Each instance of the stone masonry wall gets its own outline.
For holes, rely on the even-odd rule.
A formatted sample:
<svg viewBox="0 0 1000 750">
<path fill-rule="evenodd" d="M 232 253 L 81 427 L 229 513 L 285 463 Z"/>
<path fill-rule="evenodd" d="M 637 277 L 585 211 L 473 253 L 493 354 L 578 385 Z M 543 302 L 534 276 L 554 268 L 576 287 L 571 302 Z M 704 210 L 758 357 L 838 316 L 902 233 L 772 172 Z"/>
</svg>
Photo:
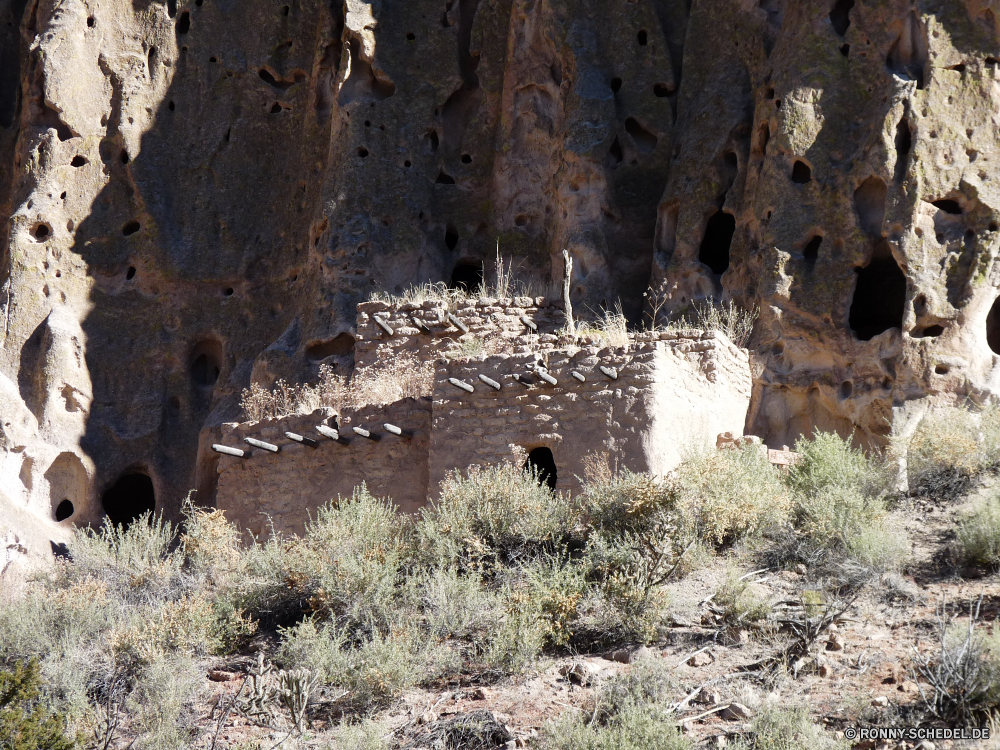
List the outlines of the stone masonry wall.
<svg viewBox="0 0 1000 750">
<path fill-rule="evenodd" d="M 577 490 L 588 454 L 606 454 L 612 466 L 662 475 L 676 466 L 686 452 L 711 445 L 722 431 L 742 435 L 752 388 L 748 356 L 719 334 L 690 331 L 639 335 L 633 350 L 587 347 L 571 354 L 559 350 L 538 355 L 494 356 L 469 361 L 441 363 L 436 376 L 430 452 L 430 484 L 433 489 L 449 470 L 510 459 L 515 445 L 528 450 L 541 446 L 551 449 L 557 468 L 557 489 Z M 539 362 L 558 383 L 548 384 L 532 371 Z M 453 378 L 473 386 L 472 394 L 449 382 Z M 499 392 L 478 378 L 482 374 L 501 385 Z M 617 371 L 617 380 L 600 371 L 600 366 Z M 573 377 L 573 370 L 586 377 L 583 383 Z"/>
<path fill-rule="evenodd" d="M 276 531 L 300 534 L 311 513 L 331 499 L 351 496 L 353 489 L 364 481 L 373 495 L 391 498 L 403 512 L 413 512 L 425 502 L 428 489 L 427 458 L 431 410 L 430 399 L 407 399 L 385 406 L 372 406 L 343 412 L 339 417 L 330 409 L 321 409 L 311 414 L 237 425 L 230 422 L 223 426 L 222 439 L 223 444 L 253 451 L 249 458 L 220 457 L 217 503 L 228 519 L 254 535 L 267 536 L 270 530 L 269 517 Z M 248 437 L 279 445 L 278 454 L 252 448 L 242 441 Z M 340 429 L 342 441 L 333 441 L 314 430 L 319 423 Z M 284 436 L 287 430 L 316 440 L 316 448 L 294 442 Z M 383 423 L 393 424 L 405 430 L 402 437 L 386 432 Z M 352 432 L 355 425 L 370 430 L 375 440 L 362 437 Z"/>
<path fill-rule="evenodd" d="M 514 353 L 551 349 L 558 345 L 559 337 L 555 333 L 566 324 L 561 304 L 548 304 L 544 298 L 517 297 L 503 299 L 481 298 L 451 304 L 438 300 L 396 305 L 380 302 L 367 302 L 358 305 L 357 336 L 355 351 L 355 368 L 369 367 L 381 358 L 386 359 L 390 353 L 412 352 L 422 360 L 438 358 L 464 336 L 497 337 L 505 340 Z M 470 329 L 467 335 L 448 320 L 449 312 Z M 373 320 L 375 315 L 393 331 L 392 337 Z M 538 327 L 534 332 L 519 319 L 524 315 Z M 419 329 L 414 321 L 420 321 L 427 329 Z"/>
</svg>

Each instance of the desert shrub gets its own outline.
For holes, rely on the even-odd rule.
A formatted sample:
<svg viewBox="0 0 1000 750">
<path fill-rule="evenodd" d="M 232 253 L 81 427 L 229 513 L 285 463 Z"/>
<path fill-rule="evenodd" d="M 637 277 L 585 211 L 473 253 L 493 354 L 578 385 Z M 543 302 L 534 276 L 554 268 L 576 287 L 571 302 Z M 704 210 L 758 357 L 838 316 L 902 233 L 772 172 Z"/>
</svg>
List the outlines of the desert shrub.
<svg viewBox="0 0 1000 750">
<path fill-rule="evenodd" d="M 727 304 L 714 305 L 707 303 L 697 306 L 693 318 L 693 326 L 708 332 L 714 331 L 723 333 L 735 344 L 740 347 L 746 347 L 753 333 L 754 327 L 759 316 L 759 308 L 753 306 L 746 310 L 737 306 L 731 301 Z"/>
<path fill-rule="evenodd" d="M 913 653 L 914 670 L 919 681 L 929 686 L 921 688 L 921 698 L 925 706 L 932 714 L 945 721 L 952 722 L 969 721 L 983 715 L 995 712 L 1000 705 L 1000 627 L 995 623 L 987 630 L 980 623 L 980 611 L 982 600 L 982 596 L 977 603 L 970 603 L 970 612 L 965 622 L 957 621 L 945 602 L 939 607 L 937 615 L 937 645 L 929 654 Z"/>
<path fill-rule="evenodd" d="M 766 704 L 751 723 L 751 735 L 738 739 L 734 746 L 738 750 L 799 750 L 804 747 L 813 750 L 847 750 L 852 746 L 850 741 L 836 739 L 810 720 L 808 710 L 804 708 L 783 708 Z"/>
<path fill-rule="evenodd" d="M 748 580 L 741 576 L 736 568 L 730 566 L 726 572 L 726 576 L 722 584 L 713 595 L 713 609 L 721 618 L 721 623 L 724 628 L 735 631 L 755 625 L 766 619 L 772 610 L 769 600 Z"/>
<path fill-rule="evenodd" d="M 253 545 L 247 552 L 244 572 L 233 596 L 235 606 L 250 613 L 268 628 L 300 620 L 307 611 L 350 628 L 365 630 L 385 627 L 397 604 L 409 547 L 409 527 L 390 501 L 373 497 L 363 484 L 354 490 L 351 498 L 333 501 L 322 506 L 306 525 L 304 537 L 284 538 L 274 533 L 266 543 Z"/>
<path fill-rule="evenodd" d="M 884 458 L 867 456 L 834 433 L 819 433 L 812 439 L 800 439 L 795 447 L 801 458 L 790 470 L 787 479 L 794 501 L 793 519 L 796 530 L 797 556 L 809 563 L 838 566 L 852 577 L 864 577 L 865 571 L 884 572 L 896 568 L 907 552 L 906 536 L 889 525 L 888 510 L 893 484 L 893 469 Z"/>
<path fill-rule="evenodd" d="M 194 587 L 183 572 L 184 556 L 175 549 L 176 529 L 170 523 L 146 513 L 127 527 L 106 522 L 98 531 L 88 527 L 76 530 L 69 547 L 72 563 L 58 567 L 59 575 L 64 579 L 60 587 L 88 579 L 98 580 L 107 585 L 110 595 L 129 604 L 146 604 L 171 598 L 191 591 Z"/>
<path fill-rule="evenodd" d="M 67 737 L 67 722 L 65 716 L 47 710 L 41 698 L 41 674 L 37 661 L 33 660 L 25 664 L 18 662 L 11 671 L 0 670 L 0 746 L 6 750 L 70 750 L 77 746 L 76 738 Z"/>
<path fill-rule="evenodd" d="M 666 668 L 652 660 L 646 660 L 638 665 L 630 674 L 610 680 L 599 692 L 595 711 L 585 713 L 570 711 L 545 725 L 535 746 L 548 750 L 693 750 L 695 743 L 681 734 L 676 725 L 676 718 L 668 708 L 668 698 L 677 691 L 668 677 Z"/>
<path fill-rule="evenodd" d="M 354 640 L 349 632 L 330 623 L 319 624 L 310 619 L 282 632 L 282 643 L 276 660 L 284 669 L 308 669 L 318 674 L 325 683 L 345 692 L 341 700 L 357 709 L 362 709 L 398 696 L 406 688 L 436 675 L 435 658 L 441 656 L 425 642 L 421 643 L 405 625 L 386 637 L 376 633 Z"/>
<path fill-rule="evenodd" d="M 703 540 L 718 547 L 758 535 L 761 531 L 786 521 L 790 508 L 790 500 L 782 480 L 758 445 L 748 444 L 738 448 L 705 452 L 692 456 L 679 466 L 671 483 L 678 507 Z"/>
<path fill-rule="evenodd" d="M 958 557 L 967 564 L 995 567 L 1000 565 L 1000 496 L 994 493 L 978 503 L 972 512 L 960 519 L 957 530 Z"/>
<path fill-rule="evenodd" d="M 356 724 L 350 724 L 342 725 L 336 734 L 336 749 L 341 750 L 390 750 L 392 744 L 387 738 L 391 733 L 390 729 L 377 721 L 370 719 L 366 719 Z"/>
<path fill-rule="evenodd" d="M 908 441 L 897 441 L 895 449 L 906 456 L 907 479 L 911 491 L 918 494 L 949 498 L 955 498 L 966 492 L 982 473 L 996 468 L 1000 449 L 1000 405 L 990 404 L 982 409 L 958 407 L 940 407 L 929 411 L 919 423 Z"/>
<path fill-rule="evenodd" d="M 553 550 L 571 536 L 576 529 L 579 517 L 575 504 L 562 494 L 554 493 L 520 468 L 506 463 L 489 467 L 472 466 L 464 474 L 452 471 L 442 483 L 440 497 L 423 510 L 416 530 L 422 563 L 427 565 L 489 571 L 500 565 L 514 565 Z"/>
</svg>

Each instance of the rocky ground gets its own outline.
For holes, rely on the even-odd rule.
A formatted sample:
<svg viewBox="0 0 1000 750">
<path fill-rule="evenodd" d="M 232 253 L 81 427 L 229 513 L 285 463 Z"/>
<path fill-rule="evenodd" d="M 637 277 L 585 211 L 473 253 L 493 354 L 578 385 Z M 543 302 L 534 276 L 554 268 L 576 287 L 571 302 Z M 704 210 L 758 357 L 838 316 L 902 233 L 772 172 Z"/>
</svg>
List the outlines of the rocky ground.
<svg viewBox="0 0 1000 750">
<path fill-rule="evenodd" d="M 672 586 L 670 614 L 657 643 L 600 654 L 566 655 L 542 659 L 526 675 L 497 683 L 470 681 L 411 691 L 376 716 L 394 747 L 413 749 L 447 747 L 531 747 L 544 723 L 567 711 L 594 712 L 601 684 L 635 669 L 645 659 L 658 660 L 671 674 L 678 725 L 705 747 L 724 747 L 749 730 L 749 723 L 764 703 L 808 707 L 813 720 L 840 738 L 853 727 L 926 725 L 948 726 L 928 719 L 922 694 L 928 687 L 913 671 L 914 653 L 929 654 L 936 648 L 941 606 L 962 619 L 981 601 L 980 618 L 991 623 L 1000 609 L 1000 578 L 986 570 L 956 568 L 949 561 L 955 518 L 971 504 L 971 499 L 961 505 L 909 500 L 893 514 L 912 542 L 912 556 L 903 572 L 873 585 L 831 621 L 803 652 L 792 628 L 781 625 L 808 601 L 811 584 L 805 570 L 773 570 L 759 564 L 759 555 L 748 552 L 726 559 L 716 559 Z M 323 701 L 337 696 L 319 696 L 310 714 L 311 726 L 301 735 L 279 721 L 270 726 L 229 709 L 258 659 L 251 654 L 221 662 L 206 676 L 212 697 L 199 720 L 203 747 L 325 747 L 332 744 L 335 726 L 343 717 L 323 711 Z M 734 630 L 720 629 L 713 596 L 734 564 L 745 570 L 754 590 L 770 602 L 772 614 L 763 625 Z M 877 742 L 855 742 L 854 748 L 996 748 L 995 741 Z M 475 739 L 460 740 L 462 726 L 476 726 Z M 266 651 L 269 644 L 261 639 L 253 647 Z"/>
</svg>

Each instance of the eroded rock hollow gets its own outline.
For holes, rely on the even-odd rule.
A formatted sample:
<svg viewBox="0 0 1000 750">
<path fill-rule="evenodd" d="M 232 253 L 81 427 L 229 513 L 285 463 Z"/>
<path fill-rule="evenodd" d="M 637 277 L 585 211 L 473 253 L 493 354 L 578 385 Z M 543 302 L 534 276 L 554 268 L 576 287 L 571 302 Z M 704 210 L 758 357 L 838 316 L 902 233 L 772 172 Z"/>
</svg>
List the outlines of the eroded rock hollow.
<svg viewBox="0 0 1000 750">
<path fill-rule="evenodd" d="M 761 309 L 753 341 L 756 384 L 747 428 L 777 447 L 815 429 L 833 430 L 878 447 L 926 401 L 985 400 L 1000 386 L 996 256 L 1000 207 L 996 114 L 1000 109 L 1000 2 L 978 0 L 193 0 L 0 0 L 0 204 L 5 215 L 0 272 L 0 510 L 67 525 L 133 512 L 116 504 L 125 493 L 174 517 L 190 489 L 210 504 L 218 472 L 210 447 L 223 423 L 239 418 L 239 392 L 250 384 L 315 379 L 320 363 L 351 368 L 356 306 L 374 291 L 396 292 L 422 281 L 474 282 L 499 251 L 543 292 L 562 275 L 562 249 L 574 257 L 572 302 L 584 314 L 620 304 L 633 325 L 642 325 L 653 289 L 676 314 L 707 298 Z"/>
</svg>

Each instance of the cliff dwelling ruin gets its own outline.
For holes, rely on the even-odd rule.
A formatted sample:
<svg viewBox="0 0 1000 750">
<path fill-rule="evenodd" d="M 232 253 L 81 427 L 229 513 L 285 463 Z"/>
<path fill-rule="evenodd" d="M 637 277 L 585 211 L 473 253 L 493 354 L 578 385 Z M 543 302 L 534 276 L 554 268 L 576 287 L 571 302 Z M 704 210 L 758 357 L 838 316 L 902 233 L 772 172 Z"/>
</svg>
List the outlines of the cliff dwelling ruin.
<svg viewBox="0 0 1000 750">
<path fill-rule="evenodd" d="M 400 295 L 414 283 L 471 291 L 490 276 L 497 249 L 536 293 L 524 310 L 537 332 L 503 310 L 498 328 L 528 342 L 504 355 L 442 360 L 429 399 L 316 419 L 331 427 L 410 420 L 410 436 L 286 448 L 313 463 L 343 447 L 336 461 L 411 462 L 410 480 L 399 490 L 377 470 L 345 469 L 328 497 L 363 479 L 411 504 L 450 468 L 526 451 L 562 491 L 580 471 L 575 435 L 592 435 L 585 449 L 628 455 L 636 468 L 666 471 L 680 443 L 711 443 L 719 432 L 756 435 L 774 449 L 820 429 L 877 450 L 924 404 L 986 403 L 999 390 L 1000 196 L 996 180 L 1000 45 L 994 9 L 981 2 L 770 2 L 650 0 L 613 4 L 508 0 L 384 2 L 160 0 L 0 0 L 0 200 L 7 219 L 0 237 L 0 534 L 13 529 L 42 551 L 80 525 L 133 518 L 150 507 L 174 520 L 191 490 L 202 505 L 229 504 L 259 467 L 288 456 L 220 457 L 210 446 L 286 425 L 245 426 L 239 401 L 245 388 L 316 382 L 322 371 L 363 372 L 383 344 L 439 360 L 438 335 L 423 332 L 396 307 L 380 309 L 393 336 L 373 325 L 373 294 Z M 760 311 L 745 351 L 719 339 L 642 338 L 651 315 L 675 319 L 706 303 Z M 620 306 L 633 334 L 627 351 L 560 339 L 563 249 L 575 260 L 569 298 L 581 321 Z M 662 417 L 677 404 L 705 417 L 697 429 Z M 519 379 L 540 361 L 558 384 Z M 587 397 L 605 390 L 615 395 L 598 409 Z M 455 318 L 477 317 L 475 300 Z M 600 366 L 619 372 L 612 386 Z"/>
</svg>

